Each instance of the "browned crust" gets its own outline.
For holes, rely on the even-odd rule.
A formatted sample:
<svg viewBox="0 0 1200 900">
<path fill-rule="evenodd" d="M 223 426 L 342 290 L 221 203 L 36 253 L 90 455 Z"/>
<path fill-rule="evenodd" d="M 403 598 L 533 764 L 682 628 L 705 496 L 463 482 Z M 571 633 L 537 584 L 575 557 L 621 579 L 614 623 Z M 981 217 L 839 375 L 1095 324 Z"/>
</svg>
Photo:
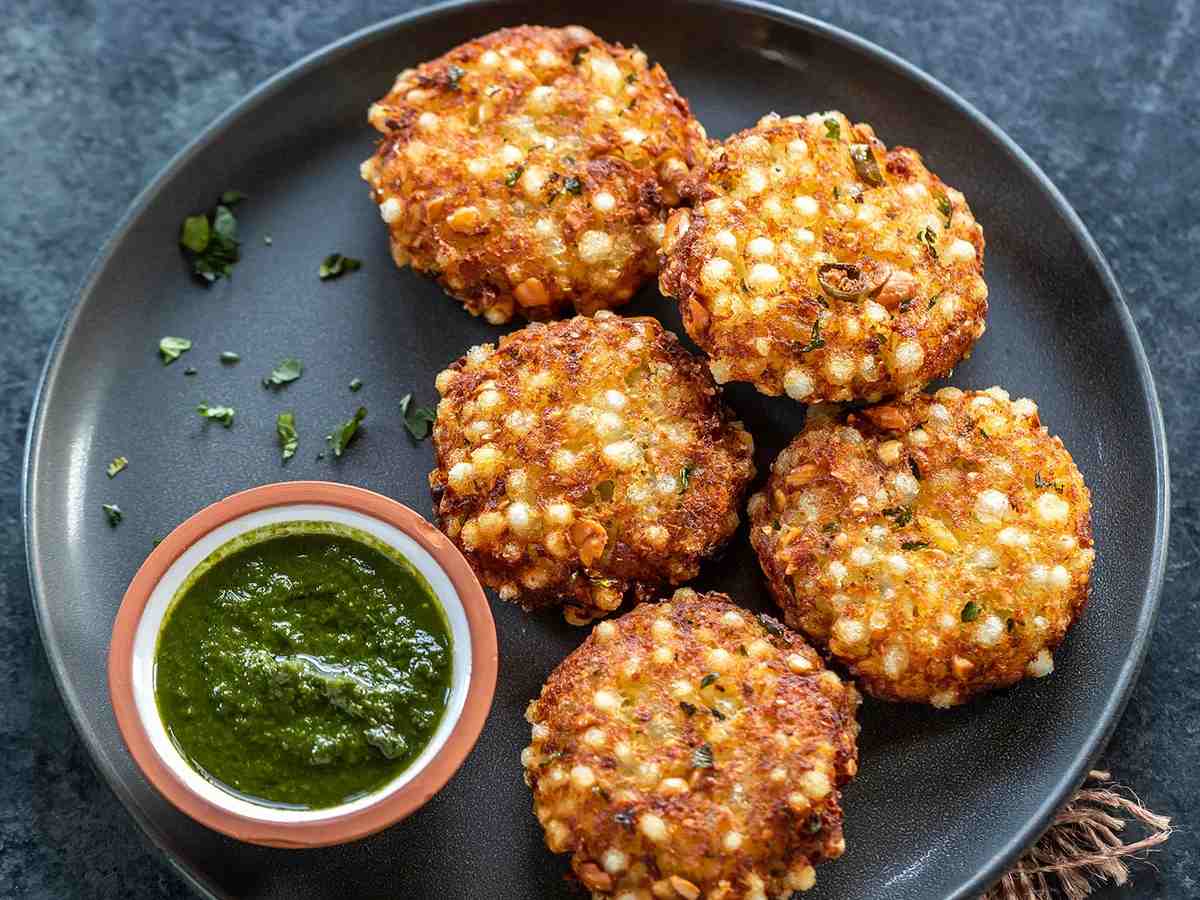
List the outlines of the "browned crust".
<svg viewBox="0 0 1200 900">
<path fill-rule="evenodd" d="M 726 595 L 680 590 L 670 602 L 641 605 L 619 619 L 603 623 L 552 674 L 526 715 L 534 725 L 534 740 L 524 758 L 538 816 L 553 851 L 572 853 L 572 868 L 597 898 L 649 887 L 656 896 L 686 896 L 670 888 L 681 879 L 705 896 L 734 900 L 764 889 L 768 896 L 811 886 L 812 865 L 841 855 L 844 848 L 840 790 L 857 772 L 858 692 L 822 667 L 818 656 L 797 634 L 733 605 Z M 560 777 L 580 765 L 596 775 L 596 785 L 586 791 Z M 656 815 L 666 826 L 666 839 L 652 842 L 640 828 L 644 814 Z M 828 793 L 810 799 L 805 775 L 816 769 L 828 782 Z M 616 713 L 596 708 L 595 695 L 602 689 L 624 699 Z M 623 872 L 605 871 L 606 852 L 616 849 L 628 858 Z M 711 652 L 718 647 L 729 654 L 729 669 L 713 674 Z M 713 768 L 696 768 L 694 754 L 703 745 L 713 750 Z M 682 704 L 675 694 L 683 680 L 696 688 Z M 658 777 L 685 780 L 687 791 L 674 791 Z M 656 663 L 655 650 L 671 647 L 672 662 Z M 656 634 L 656 619 L 671 623 L 671 636 Z M 647 765 L 657 766 L 655 777 L 644 778 Z M 725 841 L 732 830 L 740 837 L 735 846 Z M 631 675 L 629 660 L 641 664 Z M 716 728 L 725 740 L 713 742 Z"/>
</svg>

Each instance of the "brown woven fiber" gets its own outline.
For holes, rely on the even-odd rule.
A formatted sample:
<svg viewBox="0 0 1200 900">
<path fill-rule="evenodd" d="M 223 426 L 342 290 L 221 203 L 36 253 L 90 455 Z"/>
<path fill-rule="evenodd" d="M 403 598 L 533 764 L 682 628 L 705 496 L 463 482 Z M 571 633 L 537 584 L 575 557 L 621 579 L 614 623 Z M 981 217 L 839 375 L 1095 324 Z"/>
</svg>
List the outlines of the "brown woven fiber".
<svg viewBox="0 0 1200 900">
<path fill-rule="evenodd" d="M 1124 884 L 1129 876 L 1129 861 L 1141 859 L 1167 841 L 1172 832 L 1169 818 L 1147 810 L 1132 792 L 1112 783 L 1110 772 L 1091 771 L 1085 783 L 1070 802 L 1059 811 L 1051 825 L 1019 861 L 981 900 L 1080 900 L 1089 896 L 1095 887 L 1107 883 Z M 1132 823 L 1136 825 L 1136 835 L 1125 835 L 1123 830 Z"/>
</svg>

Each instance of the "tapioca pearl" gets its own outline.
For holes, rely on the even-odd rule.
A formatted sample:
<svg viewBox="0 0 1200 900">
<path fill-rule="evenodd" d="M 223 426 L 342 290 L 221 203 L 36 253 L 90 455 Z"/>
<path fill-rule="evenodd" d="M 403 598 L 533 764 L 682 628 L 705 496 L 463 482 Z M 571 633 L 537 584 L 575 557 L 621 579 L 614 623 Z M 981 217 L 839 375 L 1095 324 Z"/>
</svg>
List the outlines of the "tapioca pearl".
<svg viewBox="0 0 1200 900">
<path fill-rule="evenodd" d="M 1047 577 L 1048 584 L 1053 588 L 1060 590 L 1066 589 L 1071 584 L 1071 576 L 1067 569 L 1061 565 L 1056 565 L 1049 570 Z"/>
<path fill-rule="evenodd" d="M 704 286 L 711 290 L 719 288 L 729 281 L 734 272 L 732 264 L 726 259 L 718 257 L 707 260 L 701 270 L 701 281 Z"/>
<path fill-rule="evenodd" d="M 1048 649 L 1042 648 L 1034 659 L 1029 662 L 1026 668 L 1027 674 L 1036 678 L 1044 677 L 1052 673 L 1054 669 L 1054 664 L 1051 652 Z"/>
<path fill-rule="evenodd" d="M 976 250 L 973 244 L 962 239 L 956 238 L 951 242 L 950 246 L 943 251 L 941 257 L 943 261 L 948 263 L 971 262 L 975 261 L 976 257 Z"/>
<path fill-rule="evenodd" d="M 1039 589 L 1045 588 L 1049 581 L 1049 568 L 1040 564 L 1035 564 L 1029 568 L 1027 575 L 1027 581 L 1031 587 Z"/>
<path fill-rule="evenodd" d="M 848 571 L 845 565 L 839 561 L 833 560 L 827 567 L 826 572 L 829 579 L 837 586 L 841 586 L 846 576 Z"/>
<path fill-rule="evenodd" d="M 875 561 L 876 555 L 874 550 L 865 546 L 857 546 L 851 550 L 848 558 L 853 565 L 862 567 L 870 565 Z"/>
<path fill-rule="evenodd" d="M 908 573 L 910 569 L 909 563 L 902 554 L 890 554 L 884 558 L 884 562 L 891 573 L 898 576 L 902 576 Z"/>
<path fill-rule="evenodd" d="M 816 199 L 809 195 L 797 195 L 792 200 L 792 207 L 796 213 L 805 218 L 811 218 L 816 216 L 819 210 L 819 205 Z"/>
<path fill-rule="evenodd" d="M 602 689 L 596 691 L 593 695 L 593 705 L 599 710 L 610 713 L 617 711 L 621 705 L 621 700 L 618 694 L 610 690 Z"/>
<path fill-rule="evenodd" d="M 616 202 L 615 198 L 609 191 L 600 191 L 592 196 L 591 201 L 593 207 L 598 211 L 602 213 L 610 212 L 615 206 Z M 683 229 L 686 230 L 686 224 Z"/>
<path fill-rule="evenodd" d="M 713 243 L 722 251 L 729 254 L 733 254 L 737 252 L 738 246 L 738 239 L 730 229 L 723 229 L 713 234 Z"/>
<path fill-rule="evenodd" d="M 1078 542 L 1074 535 L 1064 534 L 1058 538 L 1057 545 L 1060 552 L 1068 553 L 1072 551 L 1078 546 Z"/>
<path fill-rule="evenodd" d="M 765 236 L 760 236 L 751 240 L 747 246 L 747 252 L 750 256 L 761 259 L 768 259 L 773 257 L 776 248 L 774 242 Z"/>
<path fill-rule="evenodd" d="M 768 263 L 756 263 L 751 268 L 746 277 L 747 286 L 756 291 L 770 291 L 778 288 L 782 278 L 781 274 L 776 267 Z"/>
<path fill-rule="evenodd" d="M 835 384 L 846 384 L 853 379 L 855 372 L 855 366 L 853 357 L 845 353 L 831 353 L 826 361 L 825 368 L 827 377 Z"/>
<path fill-rule="evenodd" d="M 939 403 L 934 403 L 929 406 L 928 411 L 929 419 L 939 424 L 947 424 L 951 422 L 951 416 L 946 407 Z"/>
<path fill-rule="evenodd" d="M 891 646 L 883 653 L 883 672 L 889 678 L 895 679 L 901 676 L 907 669 L 909 661 L 909 655 L 906 649 L 900 646 Z"/>
<path fill-rule="evenodd" d="M 920 483 L 911 473 L 901 472 L 893 476 L 892 483 L 903 499 L 908 502 L 915 498 L 919 494 L 920 488 Z"/>
<path fill-rule="evenodd" d="M 1034 503 L 1035 512 L 1040 521 L 1046 524 L 1060 524 L 1067 520 L 1070 510 L 1069 504 L 1055 493 L 1047 492 L 1040 495 Z"/>
<path fill-rule="evenodd" d="M 901 373 L 910 373 L 919 369 L 924 361 L 924 351 L 919 342 L 912 340 L 904 340 L 896 348 L 894 354 L 894 360 L 897 371 Z"/>
<path fill-rule="evenodd" d="M 740 148 L 745 153 L 755 155 L 764 155 L 770 152 L 770 145 L 768 141 L 760 135 L 751 134 L 740 140 Z"/>
<path fill-rule="evenodd" d="M 918 202 L 929 196 L 928 190 L 924 184 L 920 182 L 912 182 L 901 187 L 900 192 L 905 198 L 911 202 Z"/>
<path fill-rule="evenodd" d="M 810 230 L 802 227 L 793 229 L 792 234 L 792 238 L 796 243 L 807 246 L 815 243 L 815 234 Z"/>
<path fill-rule="evenodd" d="M 1027 398 L 1020 398 L 1013 402 L 1011 407 L 1013 414 L 1023 417 L 1031 417 L 1037 413 L 1038 409 L 1035 403 L 1031 400 Z"/>
<path fill-rule="evenodd" d="M 1021 548 L 1028 547 L 1030 543 L 1031 538 L 1028 532 L 1014 526 L 1008 526 L 1000 530 L 996 536 L 996 541 L 1003 546 Z"/>
<path fill-rule="evenodd" d="M 975 642 L 981 646 L 988 647 L 995 646 L 1001 639 L 1005 632 L 1005 625 L 1003 620 L 994 615 L 988 615 L 976 627 L 974 633 Z"/>
<path fill-rule="evenodd" d="M 970 563 L 973 567 L 986 570 L 994 569 L 998 567 L 1000 562 L 998 554 L 994 550 L 989 547 L 979 547 L 972 555 L 970 559 Z"/>
<path fill-rule="evenodd" d="M 760 194 L 768 185 L 768 179 L 766 174 L 762 168 L 754 167 L 746 171 L 741 180 L 741 186 L 743 190 L 752 195 Z"/>
<path fill-rule="evenodd" d="M 930 698 L 930 704 L 936 708 L 948 708 L 957 704 L 959 700 L 958 694 L 956 690 L 951 689 L 934 693 Z"/>
<path fill-rule="evenodd" d="M 888 320 L 890 316 L 887 310 L 879 304 L 872 301 L 867 301 L 863 304 L 862 311 L 865 318 L 870 322 L 874 324 L 880 324 Z"/>
<path fill-rule="evenodd" d="M 787 146 L 787 152 L 789 156 L 798 159 L 805 157 L 808 153 L 808 145 L 803 139 L 797 138 L 790 141 Z"/>
<path fill-rule="evenodd" d="M 952 292 L 942 293 L 937 303 L 938 310 L 942 317 L 949 319 L 953 317 L 957 311 L 961 302 L 958 295 Z"/>
<path fill-rule="evenodd" d="M 974 505 L 974 516 L 981 524 L 997 524 L 1012 511 L 1008 497 L 1003 492 L 993 489 L 986 489 L 977 495 Z"/>
</svg>

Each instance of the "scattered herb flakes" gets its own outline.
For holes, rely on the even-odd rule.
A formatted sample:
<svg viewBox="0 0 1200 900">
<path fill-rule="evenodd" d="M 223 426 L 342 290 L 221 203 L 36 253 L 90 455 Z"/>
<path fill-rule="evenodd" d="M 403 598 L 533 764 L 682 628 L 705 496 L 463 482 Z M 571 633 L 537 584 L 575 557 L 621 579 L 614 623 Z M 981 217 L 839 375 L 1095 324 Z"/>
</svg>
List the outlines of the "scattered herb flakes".
<svg viewBox="0 0 1200 900">
<path fill-rule="evenodd" d="M 704 743 L 694 749 L 692 755 L 692 764 L 694 768 L 701 769 L 708 769 L 714 767 L 714 758 L 712 748 L 708 743 Z"/>
<path fill-rule="evenodd" d="M 952 216 L 952 206 L 949 199 L 946 195 L 940 195 L 937 200 L 937 206 L 940 213 L 945 217 L 947 229 L 950 225 Z"/>
<path fill-rule="evenodd" d="M 219 359 L 223 364 L 235 364 L 240 362 L 240 355 L 232 351 L 224 351 L 220 353 Z"/>
<path fill-rule="evenodd" d="M 263 241 L 265 245 L 270 246 L 273 244 L 273 237 L 269 234 L 263 235 Z"/>
<path fill-rule="evenodd" d="M 901 548 L 906 551 L 915 551 L 924 549 L 930 547 L 929 543 L 924 541 L 907 541 L 901 543 Z"/>
<path fill-rule="evenodd" d="M 895 527 L 904 527 L 911 523 L 913 516 L 913 512 L 911 507 L 892 507 L 882 510 L 882 514 L 892 519 Z"/>
<path fill-rule="evenodd" d="M 709 686 L 717 681 L 719 677 L 719 674 L 710 672 L 703 677 L 700 682 L 700 688 L 703 689 Z"/>
<path fill-rule="evenodd" d="M 273 369 L 271 373 L 263 382 L 265 387 L 278 387 L 296 380 L 303 374 L 303 363 L 297 358 L 285 358 Z"/>
<path fill-rule="evenodd" d="M 684 714 L 689 717 L 693 716 L 697 711 L 697 707 L 694 705 L 685 701 L 680 701 L 679 705 Z"/>
<path fill-rule="evenodd" d="M 350 391 L 355 392 L 359 391 L 362 388 L 363 384 L 362 380 L 356 377 L 350 381 L 348 386 Z"/>
<path fill-rule="evenodd" d="M 161 543 L 163 539 L 157 537 L 152 540 L 152 546 L 157 547 Z"/>
<path fill-rule="evenodd" d="M 286 461 L 294 456 L 298 447 L 298 434 L 295 428 L 295 418 L 293 412 L 281 412 L 276 419 L 276 429 L 281 449 L 282 460 Z"/>
<path fill-rule="evenodd" d="M 937 231 L 930 226 L 927 226 L 917 233 L 917 240 L 926 246 L 932 256 L 936 259 L 939 256 L 936 248 L 937 236 Z"/>
<path fill-rule="evenodd" d="M 823 819 L 821 814 L 814 814 L 806 821 L 805 828 L 809 834 L 817 834 L 823 829 Z"/>
<path fill-rule="evenodd" d="M 461 80 L 467 72 L 458 65 L 452 64 L 447 69 L 447 74 L 449 87 L 453 90 L 459 90 Z"/>
<path fill-rule="evenodd" d="M 962 622 L 972 622 L 976 620 L 982 611 L 982 607 L 974 601 L 968 601 L 962 608 L 960 616 Z"/>
<path fill-rule="evenodd" d="M 832 521 L 822 526 L 821 531 L 827 534 L 835 534 L 840 528 L 838 521 Z"/>
<path fill-rule="evenodd" d="M 685 493 L 689 486 L 690 477 L 695 468 L 690 465 L 685 465 L 681 468 L 679 480 L 679 487 L 677 493 L 681 494 Z"/>
<path fill-rule="evenodd" d="M 623 826 L 628 828 L 632 828 L 635 820 L 632 812 L 628 811 L 619 811 L 613 815 L 614 821 Z"/>
<path fill-rule="evenodd" d="M 785 629 L 781 622 L 771 616 L 761 612 L 758 616 L 759 621 L 768 632 L 774 636 L 779 637 L 785 635 Z"/>
<path fill-rule="evenodd" d="M 428 407 L 411 407 L 412 393 L 405 395 L 400 402 L 400 409 L 406 430 L 415 441 L 421 441 L 429 436 L 432 424 L 436 421 L 436 410 Z"/>
<path fill-rule="evenodd" d="M 230 428 L 233 423 L 236 411 L 231 407 L 218 405 L 214 407 L 202 402 L 196 408 L 199 415 L 207 420 L 218 421 L 226 428 Z"/>
<path fill-rule="evenodd" d="M 221 277 L 231 277 L 233 265 L 240 259 L 240 245 L 237 239 L 237 221 L 229 207 L 246 196 L 236 191 L 226 191 L 212 213 L 198 214 L 186 217 L 181 227 L 180 243 L 189 257 L 194 274 L 210 285 Z"/>
<path fill-rule="evenodd" d="M 979 426 L 978 430 L 981 436 L 985 439 L 989 439 L 990 436 L 983 427 Z"/>
<path fill-rule="evenodd" d="M 106 469 L 107 474 L 110 479 L 114 477 L 128 466 L 128 459 L 123 456 L 117 456 L 109 463 Z"/>
<path fill-rule="evenodd" d="M 916 461 L 911 457 L 909 457 L 908 464 L 913 476 L 917 481 L 921 481 L 923 478 L 920 468 Z"/>
<path fill-rule="evenodd" d="M 820 317 L 813 319 L 812 331 L 810 341 L 804 346 L 800 348 L 799 353 L 807 353 L 821 348 L 825 346 L 825 341 L 821 335 L 820 330 Z"/>
<path fill-rule="evenodd" d="M 570 176 L 565 179 L 564 185 L 564 189 L 571 194 L 578 195 L 582 192 L 582 182 L 577 176 Z"/>
<path fill-rule="evenodd" d="M 198 370 L 194 367 L 189 366 L 184 370 L 183 374 L 186 376 L 191 376 L 197 374 Z"/>
<path fill-rule="evenodd" d="M 159 353 L 163 361 L 164 365 L 168 365 L 176 360 L 180 358 L 181 354 L 191 349 L 192 345 L 191 340 L 185 338 L 168 336 L 160 339 L 159 346 Z"/>
<path fill-rule="evenodd" d="M 318 273 L 320 280 L 329 280 L 340 277 L 348 272 L 360 269 L 362 265 L 362 261 L 339 253 L 334 253 L 327 256 L 320 265 Z"/>
<path fill-rule="evenodd" d="M 510 188 L 514 187 L 524 171 L 524 166 L 517 166 L 516 168 L 507 174 L 504 180 L 505 185 Z"/>
<path fill-rule="evenodd" d="M 582 61 L 584 55 L 588 52 L 590 48 L 586 47 L 577 48 L 572 57 L 572 66 L 578 66 Z"/>
<path fill-rule="evenodd" d="M 823 123 L 826 129 L 826 138 L 830 140 L 840 140 L 840 124 L 835 118 L 826 118 Z"/>
<path fill-rule="evenodd" d="M 1063 493 L 1064 487 L 1060 482 L 1050 480 L 1045 480 L 1041 475 L 1040 471 L 1035 473 L 1034 486 L 1040 489 L 1050 488 L 1059 493 Z"/>
<path fill-rule="evenodd" d="M 360 424 L 368 413 L 365 407 L 359 407 L 352 418 L 336 427 L 331 435 L 326 436 L 336 457 L 341 457 L 358 432 Z"/>
<path fill-rule="evenodd" d="M 123 520 L 123 511 L 115 504 L 102 504 L 102 508 L 107 518 L 108 522 L 111 527 L 115 527 Z"/>
<path fill-rule="evenodd" d="M 627 84 L 633 84 L 637 82 L 638 78 L 636 72 L 630 72 L 625 76 L 625 80 Z"/>
</svg>

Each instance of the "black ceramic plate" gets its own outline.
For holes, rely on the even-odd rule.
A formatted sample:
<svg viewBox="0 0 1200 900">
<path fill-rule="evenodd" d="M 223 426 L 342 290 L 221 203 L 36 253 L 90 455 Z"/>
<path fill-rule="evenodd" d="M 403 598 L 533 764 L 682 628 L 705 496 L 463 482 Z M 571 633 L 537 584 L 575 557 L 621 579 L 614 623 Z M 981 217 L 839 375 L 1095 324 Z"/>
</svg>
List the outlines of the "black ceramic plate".
<svg viewBox="0 0 1200 900">
<path fill-rule="evenodd" d="M 496 339 L 497 330 L 467 315 L 432 284 L 390 263 L 385 232 L 357 172 L 374 143 L 363 114 L 400 70 L 496 27 L 529 22 L 586 24 L 608 39 L 639 44 L 662 63 L 714 137 L 751 125 L 759 115 L 837 108 L 874 125 L 886 143 L 919 147 L 935 172 L 964 191 L 986 233 L 992 308 L 987 334 L 952 383 L 981 388 L 996 383 L 1039 402 L 1044 421 L 1064 439 L 1093 490 L 1098 556 L 1091 606 L 1056 658 L 1055 674 L 947 712 L 869 702 L 862 709 L 861 774 L 845 794 L 847 855 L 819 870 L 818 898 L 963 898 L 977 896 L 1036 835 L 1082 776 L 1114 726 L 1144 653 L 1162 578 L 1168 504 L 1164 436 L 1146 360 L 1112 274 L 1076 216 L 1030 160 L 982 116 L 933 80 L 879 49 L 830 27 L 765 6 L 675 2 L 594 8 L 582 2 L 452 5 L 385 23 L 319 52 L 266 84 L 215 123 L 140 196 L 93 269 L 48 361 L 29 437 L 24 504 L 31 578 L 44 642 L 67 705 L 101 772 L 141 826 L 194 886 L 209 894 L 263 897 L 568 897 L 565 862 L 545 851 L 517 757 L 529 736 L 522 712 L 549 672 L 584 635 L 553 614 L 531 616 L 496 600 L 502 667 L 491 720 L 470 759 L 441 795 L 409 820 L 371 839 L 347 847 L 301 852 L 248 847 L 194 825 L 155 794 L 135 769 L 117 734 L 107 695 L 104 657 L 121 593 L 156 538 L 201 507 L 242 488 L 283 479 L 330 478 L 381 491 L 429 514 L 430 445 L 409 442 L 397 409 L 403 393 L 432 403 L 434 374 L 473 344 Z M 207 289 L 190 280 L 176 244 L 180 221 L 232 186 L 251 194 L 239 208 L 245 254 L 232 279 Z M 801 408 L 739 386 L 726 395 L 756 438 L 760 473 L 803 422 Z M 759 570 L 743 533 L 723 561 L 709 566 L 700 582 L 764 609 Z M 342 461 L 316 460 L 325 433 L 361 403 L 370 409 L 364 434 Z M 302 439 L 298 457 L 281 468 L 272 423 L 281 409 L 295 409 Z M 304 359 L 306 375 L 278 393 L 262 390 L 258 380 L 287 354 Z M 339 281 L 318 283 L 316 265 L 334 250 L 365 259 L 364 269 Z M 200 400 L 237 406 L 233 429 L 203 424 L 193 409 Z M 628 311 L 654 314 L 680 332 L 673 307 L 649 287 Z M 190 336 L 196 348 L 166 368 L 154 353 L 162 335 Z M 130 458 L 129 470 L 109 481 L 104 465 L 119 453 Z M 127 518 L 112 530 L 99 507 L 118 502 Z M 216 355 L 227 348 L 242 354 L 237 366 L 221 366 Z M 366 384 L 356 395 L 346 385 L 357 376 Z"/>
</svg>

